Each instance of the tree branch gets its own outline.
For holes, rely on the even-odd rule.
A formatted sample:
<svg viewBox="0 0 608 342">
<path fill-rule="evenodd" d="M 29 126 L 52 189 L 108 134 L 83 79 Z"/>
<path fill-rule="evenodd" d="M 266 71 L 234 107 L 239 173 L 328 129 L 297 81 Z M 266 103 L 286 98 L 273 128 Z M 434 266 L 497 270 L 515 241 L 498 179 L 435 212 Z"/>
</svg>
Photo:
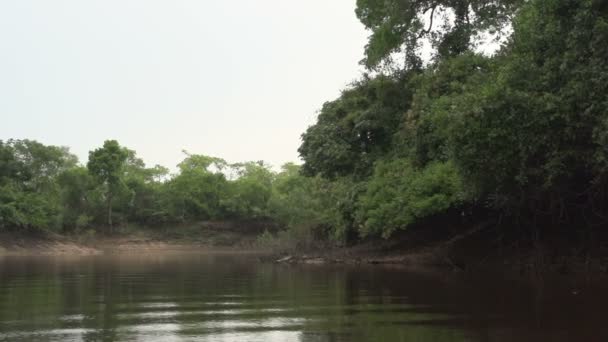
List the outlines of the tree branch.
<svg viewBox="0 0 608 342">
<path fill-rule="evenodd" d="M 423 30 L 419 35 L 418 38 L 422 37 L 424 34 L 428 34 L 432 30 L 434 15 L 434 13 L 438 5 L 436 4 L 426 9 L 423 13 L 423 14 L 427 12 L 430 8 L 431 9 L 430 20 L 429 26 L 427 30 Z"/>
</svg>

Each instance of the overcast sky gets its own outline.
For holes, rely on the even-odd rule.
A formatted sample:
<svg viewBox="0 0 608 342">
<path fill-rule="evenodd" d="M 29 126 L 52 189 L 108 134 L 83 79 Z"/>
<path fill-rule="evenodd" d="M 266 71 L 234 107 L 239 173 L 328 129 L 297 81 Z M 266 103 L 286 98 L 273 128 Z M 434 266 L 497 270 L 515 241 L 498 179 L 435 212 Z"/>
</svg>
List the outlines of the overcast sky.
<svg viewBox="0 0 608 342">
<path fill-rule="evenodd" d="M 264 160 L 276 166 L 288 161 L 298 161 L 297 149 L 301 134 L 315 119 L 318 110 L 324 102 L 338 96 L 341 89 L 360 75 L 362 55 L 367 33 L 354 14 L 355 0 L 221 0 L 0 0 L 0 138 L 34 139 L 46 144 L 69 146 L 85 163 L 89 150 L 99 146 L 107 139 L 113 139 L 138 152 L 148 165 L 161 164 L 172 168 L 183 159 L 182 150 L 225 158 L 229 161 Z"/>
</svg>

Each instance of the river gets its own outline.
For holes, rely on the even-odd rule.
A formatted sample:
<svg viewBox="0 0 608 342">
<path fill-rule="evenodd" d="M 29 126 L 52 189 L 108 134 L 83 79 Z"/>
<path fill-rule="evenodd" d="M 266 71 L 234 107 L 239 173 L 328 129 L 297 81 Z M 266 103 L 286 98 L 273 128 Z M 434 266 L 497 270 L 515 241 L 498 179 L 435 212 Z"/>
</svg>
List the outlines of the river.
<svg viewBox="0 0 608 342">
<path fill-rule="evenodd" d="M 581 277 L 566 276 L 536 277 L 494 274 L 474 275 L 448 272 L 416 271 L 396 267 L 328 265 L 286 265 L 261 263 L 255 255 L 184 253 L 132 254 L 77 257 L 0 257 L 0 341 L 324 341 L 559 341 L 608 341 L 608 281 L 598 275 L 592 280 Z"/>
</svg>

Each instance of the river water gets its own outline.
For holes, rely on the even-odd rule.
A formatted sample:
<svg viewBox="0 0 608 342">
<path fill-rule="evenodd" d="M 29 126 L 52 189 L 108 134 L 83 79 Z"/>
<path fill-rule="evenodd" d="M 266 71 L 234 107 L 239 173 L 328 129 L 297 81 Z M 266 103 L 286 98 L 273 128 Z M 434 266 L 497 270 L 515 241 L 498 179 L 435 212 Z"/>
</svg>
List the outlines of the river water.
<svg viewBox="0 0 608 342">
<path fill-rule="evenodd" d="M 278 265 L 258 262 L 256 255 L 160 254 L 75 257 L 0 257 L 0 341 L 320 341 L 608 341 L 608 284 L 601 276 L 590 279 L 569 276 L 539 277 L 461 274 L 412 271 L 393 267 L 361 266 Z"/>
</svg>

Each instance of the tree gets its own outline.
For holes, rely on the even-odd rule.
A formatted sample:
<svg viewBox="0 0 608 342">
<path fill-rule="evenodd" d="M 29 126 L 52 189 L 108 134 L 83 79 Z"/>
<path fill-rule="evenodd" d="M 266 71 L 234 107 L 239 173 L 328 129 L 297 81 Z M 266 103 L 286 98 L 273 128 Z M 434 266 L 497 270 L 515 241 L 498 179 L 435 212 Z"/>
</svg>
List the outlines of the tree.
<svg viewBox="0 0 608 342">
<path fill-rule="evenodd" d="M 454 116 L 453 144 L 455 160 L 470 184 L 474 185 L 482 196 L 490 197 L 496 205 L 533 224 L 543 221 L 552 225 L 581 222 L 606 221 L 608 190 L 607 146 L 608 108 L 606 97 L 608 90 L 608 13 L 596 1 L 560 0 L 530 1 L 522 8 L 514 22 L 512 40 L 496 59 L 496 67 L 488 82 L 483 82 L 471 87 L 460 98 L 469 98 L 453 108 Z"/>
<path fill-rule="evenodd" d="M 222 201 L 222 206 L 228 215 L 230 215 L 241 218 L 256 218 L 268 216 L 268 205 L 272 191 L 274 175 L 269 166 L 261 161 L 256 162 L 251 162 L 239 163 L 230 165 L 232 172 L 238 177 L 228 183 Z"/>
<path fill-rule="evenodd" d="M 123 169 L 129 155 L 128 150 L 120 146 L 116 140 L 107 140 L 102 147 L 90 152 L 87 167 L 89 171 L 97 180 L 101 184 L 105 187 L 105 191 L 108 225 L 112 230 L 112 205 L 113 198 L 122 184 Z"/>
<path fill-rule="evenodd" d="M 61 190 L 62 216 L 63 226 L 64 230 L 77 230 L 87 227 L 92 221 L 95 213 L 100 211 L 95 208 L 99 208 L 100 191 L 96 191 L 97 185 L 87 168 L 80 166 L 66 170 L 57 177 L 57 183 Z"/>
<path fill-rule="evenodd" d="M 460 177 L 456 169 L 451 162 L 434 162 L 421 169 L 414 168 L 408 159 L 396 159 L 379 163 L 367 186 L 366 192 L 361 196 L 357 204 L 357 217 L 361 235 L 379 234 L 386 238 L 390 237 L 393 232 L 399 229 L 405 229 L 412 224 L 423 218 L 442 213 L 451 208 L 458 207 L 463 201 L 463 191 Z"/>
<path fill-rule="evenodd" d="M 226 166 L 226 162 L 221 159 L 203 155 L 191 154 L 184 151 L 187 157 L 178 165 L 180 172 L 164 184 L 163 195 L 163 200 L 170 216 L 177 221 L 184 222 L 195 220 L 205 220 L 222 218 L 223 210 L 221 203 L 223 197 L 226 191 L 226 176 L 221 172 Z"/>
<path fill-rule="evenodd" d="M 113 218 L 114 223 L 118 219 L 124 222 L 128 222 L 148 226 L 157 225 L 168 221 L 167 209 L 162 204 L 162 194 L 161 190 L 164 185 L 162 181 L 168 173 L 168 169 L 157 165 L 152 168 L 148 168 L 142 159 L 138 157 L 135 151 L 126 149 L 128 155 L 123 167 L 122 178 L 122 185 L 119 190 L 114 196 L 114 207 Z"/>
<path fill-rule="evenodd" d="M 77 159 L 66 147 L 48 146 L 32 140 L 9 140 L 5 142 L 0 141 L 0 200 L 0 228 L 19 228 L 43 230 L 55 230 L 61 228 L 61 201 L 60 186 L 57 181 L 57 176 L 77 165 Z"/>
<path fill-rule="evenodd" d="M 362 62 L 370 69 L 374 69 L 384 64 L 391 64 L 393 53 L 405 52 L 406 67 L 418 69 L 421 65 L 419 48 L 423 39 L 429 40 L 440 58 L 451 57 L 462 53 L 470 49 L 472 39 L 483 34 L 499 32 L 509 24 L 512 17 L 525 0 L 390 0 L 383 1 L 370 0 L 357 0 L 356 14 L 360 21 L 372 32 L 365 50 L 365 58 Z"/>
<path fill-rule="evenodd" d="M 318 116 L 317 123 L 308 128 L 302 136 L 302 143 L 298 151 L 305 162 L 302 171 L 308 175 L 321 175 L 328 178 L 353 175 L 358 178 L 365 178 L 371 174 L 374 162 L 392 149 L 393 135 L 399 130 L 401 117 L 409 107 L 411 99 L 411 92 L 408 86 L 410 74 L 396 77 L 379 76 L 375 78 L 365 78 L 345 90 L 338 99 L 324 104 Z"/>
</svg>

